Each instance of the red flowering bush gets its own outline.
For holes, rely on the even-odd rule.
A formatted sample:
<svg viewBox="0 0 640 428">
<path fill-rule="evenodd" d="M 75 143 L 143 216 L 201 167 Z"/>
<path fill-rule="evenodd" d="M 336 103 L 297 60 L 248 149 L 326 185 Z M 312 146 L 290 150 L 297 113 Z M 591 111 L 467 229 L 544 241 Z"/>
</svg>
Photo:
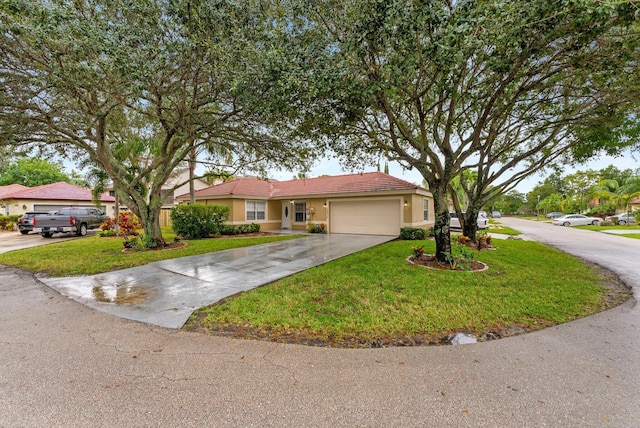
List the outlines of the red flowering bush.
<svg viewBox="0 0 640 428">
<path fill-rule="evenodd" d="M 119 214 L 117 223 L 118 227 L 118 235 L 125 236 L 133 235 L 138 236 L 138 231 L 142 226 L 137 216 L 131 212 L 120 212 Z M 106 231 L 115 231 L 116 220 L 111 218 L 108 219 L 100 225 L 100 227 L 104 233 L 100 234 L 103 236 L 112 236 L 116 234 L 114 232 L 110 233 Z"/>
</svg>

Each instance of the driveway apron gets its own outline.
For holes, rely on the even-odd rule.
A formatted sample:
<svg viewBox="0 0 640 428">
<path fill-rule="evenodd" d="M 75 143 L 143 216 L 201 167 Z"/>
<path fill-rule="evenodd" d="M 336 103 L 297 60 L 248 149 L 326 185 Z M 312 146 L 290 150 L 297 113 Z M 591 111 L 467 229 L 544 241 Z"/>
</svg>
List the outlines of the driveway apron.
<svg viewBox="0 0 640 428">
<path fill-rule="evenodd" d="M 195 309 L 211 304 L 240 292 L 246 291 L 361 250 L 393 240 L 393 236 L 325 234 L 317 234 L 298 239 L 156 262 L 143 266 L 90 276 L 54 278 L 39 278 L 42 282 L 66 296 L 95 309 L 125 318 L 171 328 L 181 328 Z"/>
</svg>

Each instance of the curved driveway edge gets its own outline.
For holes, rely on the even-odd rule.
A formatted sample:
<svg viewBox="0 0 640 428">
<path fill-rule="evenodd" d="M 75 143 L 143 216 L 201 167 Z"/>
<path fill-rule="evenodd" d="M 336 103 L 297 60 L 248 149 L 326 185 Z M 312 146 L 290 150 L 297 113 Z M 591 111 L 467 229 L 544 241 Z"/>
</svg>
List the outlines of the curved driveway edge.
<svg viewBox="0 0 640 428">
<path fill-rule="evenodd" d="M 313 234 L 302 238 L 156 262 L 143 266 L 89 276 L 54 278 L 39 278 L 42 282 L 66 296 L 95 309 L 125 318 L 171 328 L 181 328 L 196 308 L 212 304 L 226 297 L 249 290 L 364 249 L 393 240 L 392 236 L 321 234 Z"/>
</svg>

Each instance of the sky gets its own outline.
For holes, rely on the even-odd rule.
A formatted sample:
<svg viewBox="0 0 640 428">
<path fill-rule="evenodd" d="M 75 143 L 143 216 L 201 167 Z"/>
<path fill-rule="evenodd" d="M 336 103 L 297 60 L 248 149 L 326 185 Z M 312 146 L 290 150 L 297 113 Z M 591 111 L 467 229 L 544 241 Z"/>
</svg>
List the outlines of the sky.
<svg viewBox="0 0 640 428">
<path fill-rule="evenodd" d="M 575 166 L 567 166 L 563 173 L 565 175 L 573 173 L 579 170 L 585 171 L 589 169 L 598 170 L 614 164 L 620 170 L 629 168 L 635 170 L 640 168 L 640 152 L 638 151 L 632 154 L 628 149 L 620 157 L 603 156 L 597 157 L 584 164 Z M 318 177 L 322 175 L 338 175 L 365 172 L 373 172 L 377 170 L 377 166 L 372 166 L 362 170 L 355 170 L 351 171 L 342 168 L 338 160 L 334 159 L 326 158 L 315 163 L 313 167 L 307 173 L 307 177 L 311 178 Z M 415 170 L 405 170 L 398 163 L 392 162 L 389 165 L 389 173 L 393 176 L 415 184 L 422 185 L 423 179 L 420 173 Z M 544 173 L 533 175 L 519 184 L 515 189 L 525 195 L 530 191 L 548 175 L 552 171 L 548 171 Z M 291 180 L 297 175 L 298 171 L 290 171 L 273 169 L 269 171 L 268 178 L 279 180 Z M 68 172 L 77 168 L 73 163 L 69 161 L 64 162 L 65 167 Z M 200 169 L 198 168 L 196 173 L 204 173 Z M 385 163 L 381 163 L 382 169 Z"/>
<path fill-rule="evenodd" d="M 602 169 L 610 165 L 613 165 L 621 170 L 629 168 L 635 170 L 640 168 L 640 153 L 636 151 L 633 155 L 628 149 L 620 157 L 602 156 L 596 157 L 592 159 L 587 163 L 574 166 L 567 165 L 563 172 L 564 175 L 571 174 L 579 170 L 584 171 L 589 169 L 598 170 Z M 374 166 L 361 170 L 351 171 L 342 169 L 342 168 L 337 160 L 327 158 L 315 163 L 314 167 L 307 173 L 307 177 L 311 178 L 323 175 L 337 175 L 364 172 L 374 172 L 378 168 Z M 422 185 L 423 180 L 421 174 L 415 170 L 405 170 L 397 163 L 393 162 L 389 164 L 389 174 L 395 177 L 420 185 Z M 552 171 L 548 171 L 541 174 L 536 174 L 522 181 L 515 189 L 518 191 L 525 194 L 529 192 Z M 280 180 L 289 180 L 293 179 L 297 172 L 278 170 L 271 170 L 269 178 Z"/>
</svg>

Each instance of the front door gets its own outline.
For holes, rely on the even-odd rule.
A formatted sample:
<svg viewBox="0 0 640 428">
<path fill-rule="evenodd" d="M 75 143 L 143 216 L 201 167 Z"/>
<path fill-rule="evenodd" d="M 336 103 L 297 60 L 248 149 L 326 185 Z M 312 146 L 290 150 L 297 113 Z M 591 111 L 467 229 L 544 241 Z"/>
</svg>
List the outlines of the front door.
<svg viewBox="0 0 640 428">
<path fill-rule="evenodd" d="M 291 227 L 291 214 L 292 216 L 291 209 L 292 209 L 289 203 L 287 202 L 283 202 L 282 205 L 282 226 L 281 224 L 282 229 L 290 229 Z"/>
</svg>

